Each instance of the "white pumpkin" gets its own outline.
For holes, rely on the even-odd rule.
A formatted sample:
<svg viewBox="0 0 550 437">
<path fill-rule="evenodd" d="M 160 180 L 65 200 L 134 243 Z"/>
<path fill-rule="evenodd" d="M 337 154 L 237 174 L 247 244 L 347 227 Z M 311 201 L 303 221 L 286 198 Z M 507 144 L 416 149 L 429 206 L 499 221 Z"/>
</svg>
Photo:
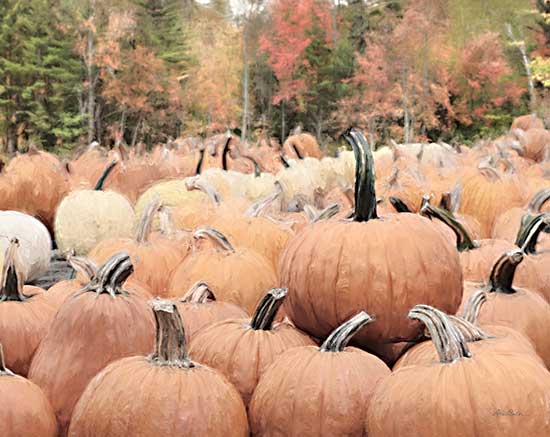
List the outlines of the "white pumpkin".
<svg viewBox="0 0 550 437">
<path fill-rule="evenodd" d="M 79 190 L 71 193 L 63 199 L 57 210 L 55 221 L 55 231 L 58 248 L 64 253 L 74 250 L 76 255 L 85 255 L 98 243 L 104 239 L 117 238 L 131 238 L 134 221 L 134 211 L 129 201 L 122 195 L 113 191 Z"/>
<path fill-rule="evenodd" d="M 50 235 L 46 227 L 38 220 L 33 217 L 23 213 L 15 211 L 0 211 L 0 265 L 3 265 L 3 258 L 11 239 L 16 237 L 19 241 L 19 256 L 22 262 L 21 269 L 21 273 L 23 281 L 28 282 L 39 278 L 45 274 L 49 269 L 52 244 Z"/>
</svg>

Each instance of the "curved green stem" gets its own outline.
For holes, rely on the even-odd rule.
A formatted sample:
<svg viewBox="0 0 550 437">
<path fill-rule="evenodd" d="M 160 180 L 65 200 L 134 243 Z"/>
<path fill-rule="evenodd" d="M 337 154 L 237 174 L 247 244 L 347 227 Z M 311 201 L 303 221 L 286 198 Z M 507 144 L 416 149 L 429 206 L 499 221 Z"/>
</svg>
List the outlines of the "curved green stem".
<svg viewBox="0 0 550 437">
<path fill-rule="evenodd" d="M 454 216 L 451 212 L 442 209 L 434 206 L 426 202 L 420 209 L 420 214 L 430 219 L 435 218 L 441 221 L 452 229 L 456 236 L 457 242 L 457 250 L 460 252 L 468 251 L 479 247 L 479 245 L 473 240 L 464 227 Z"/>
<path fill-rule="evenodd" d="M 328 336 L 319 349 L 322 352 L 342 352 L 355 334 L 366 325 L 375 319 L 363 311 L 361 311 L 338 327 Z"/>
<path fill-rule="evenodd" d="M 437 352 L 441 363 L 451 363 L 459 359 L 471 357 L 470 353 L 463 335 L 456 327 L 445 313 L 432 307 L 425 305 L 417 305 L 408 314 L 409 319 L 417 320 L 423 323 L 427 328 Z"/>
<path fill-rule="evenodd" d="M 344 133 L 344 137 L 353 148 L 356 163 L 355 198 L 355 212 L 354 221 L 363 222 L 377 218 L 377 212 L 376 208 L 377 202 L 375 190 L 375 177 L 374 160 L 371 148 L 363 134 L 359 131 L 353 128 Z"/>
<path fill-rule="evenodd" d="M 112 171 L 117 164 L 117 161 L 112 161 L 105 169 L 101 176 L 98 180 L 94 188 L 95 191 L 99 191 L 103 190 L 103 187 L 105 182 Z"/>
<path fill-rule="evenodd" d="M 340 207 L 338 203 L 333 203 L 322 210 L 316 213 L 316 216 L 313 218 L 312 223 L 319 222 L 317 221 L 327 220 L 334 216 L 335 215 L 340 211 Z"/>
<path fill-rule="evenodd" d="M 250 323 L 251 330 L 271 330 L 275 317 L 289 290 L 285 288 L 273 288 L 264 296 L 257 306 Z"/>
<path fill-rule="evenodd" d="M 224 145 L 224 147 L 222 151 L 222 169 L 227 171 L 228 169 L 228 165 L 227 156 L 230 151 L 230 145 L 232 138 L 232 137 L 229 133 L 226 137 L 226 141 Z"/>
<path fill-rule="evenodd" d="M 536 253 L 536 247 L 540 233 L 549 227 L 550 223 L 550 215 L 544 213 L 534 216 L 533 216 L 528 213 L 522 217 L 522 222 L 515 243 L 519 247 L 527 254 L 532 254 Z"/>
<path fill-rule="evenodd" d="M 279 157 L 284 168 L 290 168 L 290 165 L 287 160 L 283 153 L 281 153 Z"/>
<path fill-rule="evenodd" d="M 466 342 L 475 342 L 488 339 L 493 337 L 485 332 L 480 328 L 472 323 L 460 317 L 449 315 L 450 320 L 460 332 L 463 336 Z"/>
<path fill-rule="evenodd" d="M 185 333 L 181 317 L 176 306 L 172 301 L 156 299 L 152 301 L 152 305 L 156 323 L 156 341 L 155 350 L 150 359 L 153 364 L 161 366 L 170 366 L 188 369 L 196 366 L 190 359 L 188 355 L 185 339 Z"/>
<path fill-rule="evenodd" d="M 291 146 L 296 154 L 298 159 L 301 160 L 303 160 L 303 157 L 301 153 L 295 143 L 291 143 Z"/>
<path fill-rule="evenodd" d="M 524 260 L 524 254 L 521 249 L 517 249 L 504 254 L 497 260 L 492 269 L 489 281 L 489 292 L 494 292 L 508 294 L 512 294 L 516 292 L 512 287 L 516 269 L 518 265 Z"/>
</svg>

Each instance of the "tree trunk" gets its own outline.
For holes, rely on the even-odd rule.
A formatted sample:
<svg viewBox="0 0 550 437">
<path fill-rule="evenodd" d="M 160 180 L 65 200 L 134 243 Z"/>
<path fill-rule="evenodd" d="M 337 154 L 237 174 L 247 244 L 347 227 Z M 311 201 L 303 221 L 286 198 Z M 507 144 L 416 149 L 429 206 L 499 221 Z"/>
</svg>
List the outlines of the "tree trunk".
<svg viewBox="0 0 550 437">
<path fill-rule="evenodd" d="M 95 138 L 95 123 L 95 83 L 96 81 L 93 73 L 94 47 L 94 36 L 91 29 L 89 29 L 87 35 L 86 69 L 88 85 L 87 113 L 88 119 L 88 130 L 87 134 L 89 143 L 93 142 Z"/>
<path fill-rule="evenodd" d="M 131 143 L 131 147 L 134 147 L 137 141 L 138 134 L 142 123 L 142 116 L 140 115 L 137 123 L 134 130 Z"/>
<path fill-rule="evenodd" d="M 241 138 L 241 142 L 244 144 L 246 140 L 247 136 L 248 121 L 249 101 L 249 70 L 247 33 L 248 23 L 245 22 L 243 30 L 243 87 L 243 108 L 242 121 Z"/>
<path fill-rule="evenodd" d="M 507 22 L 506 27 L 507 33 L 513 44 L 517 47 L 520 52 L 522 58 L 522 62 L 527 75 L 529 94 L 530 99 L 529 104 L 531 112 L 535 112 L 536 106 L 536 95 L 535 88 L 531 66 L 529 57 L 527 53 L 524 40 L 518 41 L 514 33 L 511 25 Z"/>
</svg>

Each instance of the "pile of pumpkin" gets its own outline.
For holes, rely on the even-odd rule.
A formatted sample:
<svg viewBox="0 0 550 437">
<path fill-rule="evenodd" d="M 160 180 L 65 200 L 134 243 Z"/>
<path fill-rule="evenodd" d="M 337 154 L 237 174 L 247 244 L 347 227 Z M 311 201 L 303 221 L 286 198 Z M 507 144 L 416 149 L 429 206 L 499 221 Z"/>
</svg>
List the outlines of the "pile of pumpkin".
<svg viewBox="0 0 550 437">
<path fill-rule="evenodd" d="M 362 132 L 352 129 L 343 134 L 352 151 L 341 150 L 337 157 L 323 157 L 313 138 L 305 133 L 290 137 L 283 146 L 268 145 L 247 149 L 230 136 L 219 135 L 204 142 L 188 139 L 157 147 L 151 153 L 119 147 L 108 152 L 95 145 L 66 163 L 43 151 L 33 150 L 14 158 L 0 174 L 0 249 L 2 266 L 0 297 L 0 435 L 5 436 L 271 436 L 444 436 L 550 436 L 550 341 L 550 268 L 549 157 L 550 135 L 535 116 L 517 118 L 508 135 L 470 148 L 439 144 L 393 145 L 372 152 Z M 52 243 L 65 254 L 76 275 L 45 290 L 31 285 L 47 271 Z"/>
</svg>

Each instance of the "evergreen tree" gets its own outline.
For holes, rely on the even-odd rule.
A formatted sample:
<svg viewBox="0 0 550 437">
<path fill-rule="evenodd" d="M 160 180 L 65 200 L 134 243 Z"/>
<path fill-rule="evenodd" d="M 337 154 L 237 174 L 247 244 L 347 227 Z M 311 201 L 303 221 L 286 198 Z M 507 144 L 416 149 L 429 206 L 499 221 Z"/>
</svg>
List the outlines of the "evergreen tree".
<svg viewBox="0 0 550 437">
<path fill-rule="evenodd" d="M 0 20 L 0 84 L 0 110 L 4 113 L 5 127 L 5 141 L 8 153 L 14 152 L 20 139 L 41 142 L 46 148 L 51 148 L 58 144 L 74 141 L 81 132 L 81 121 L 79 117 L 77 95 L 80 84 L 80 65 L 72 49 L 72 44 L 63 33 L 60 21 L 55 9 L 55 3 L 49 0 L 6 0 L 2 5 Z"/>
</svg>

